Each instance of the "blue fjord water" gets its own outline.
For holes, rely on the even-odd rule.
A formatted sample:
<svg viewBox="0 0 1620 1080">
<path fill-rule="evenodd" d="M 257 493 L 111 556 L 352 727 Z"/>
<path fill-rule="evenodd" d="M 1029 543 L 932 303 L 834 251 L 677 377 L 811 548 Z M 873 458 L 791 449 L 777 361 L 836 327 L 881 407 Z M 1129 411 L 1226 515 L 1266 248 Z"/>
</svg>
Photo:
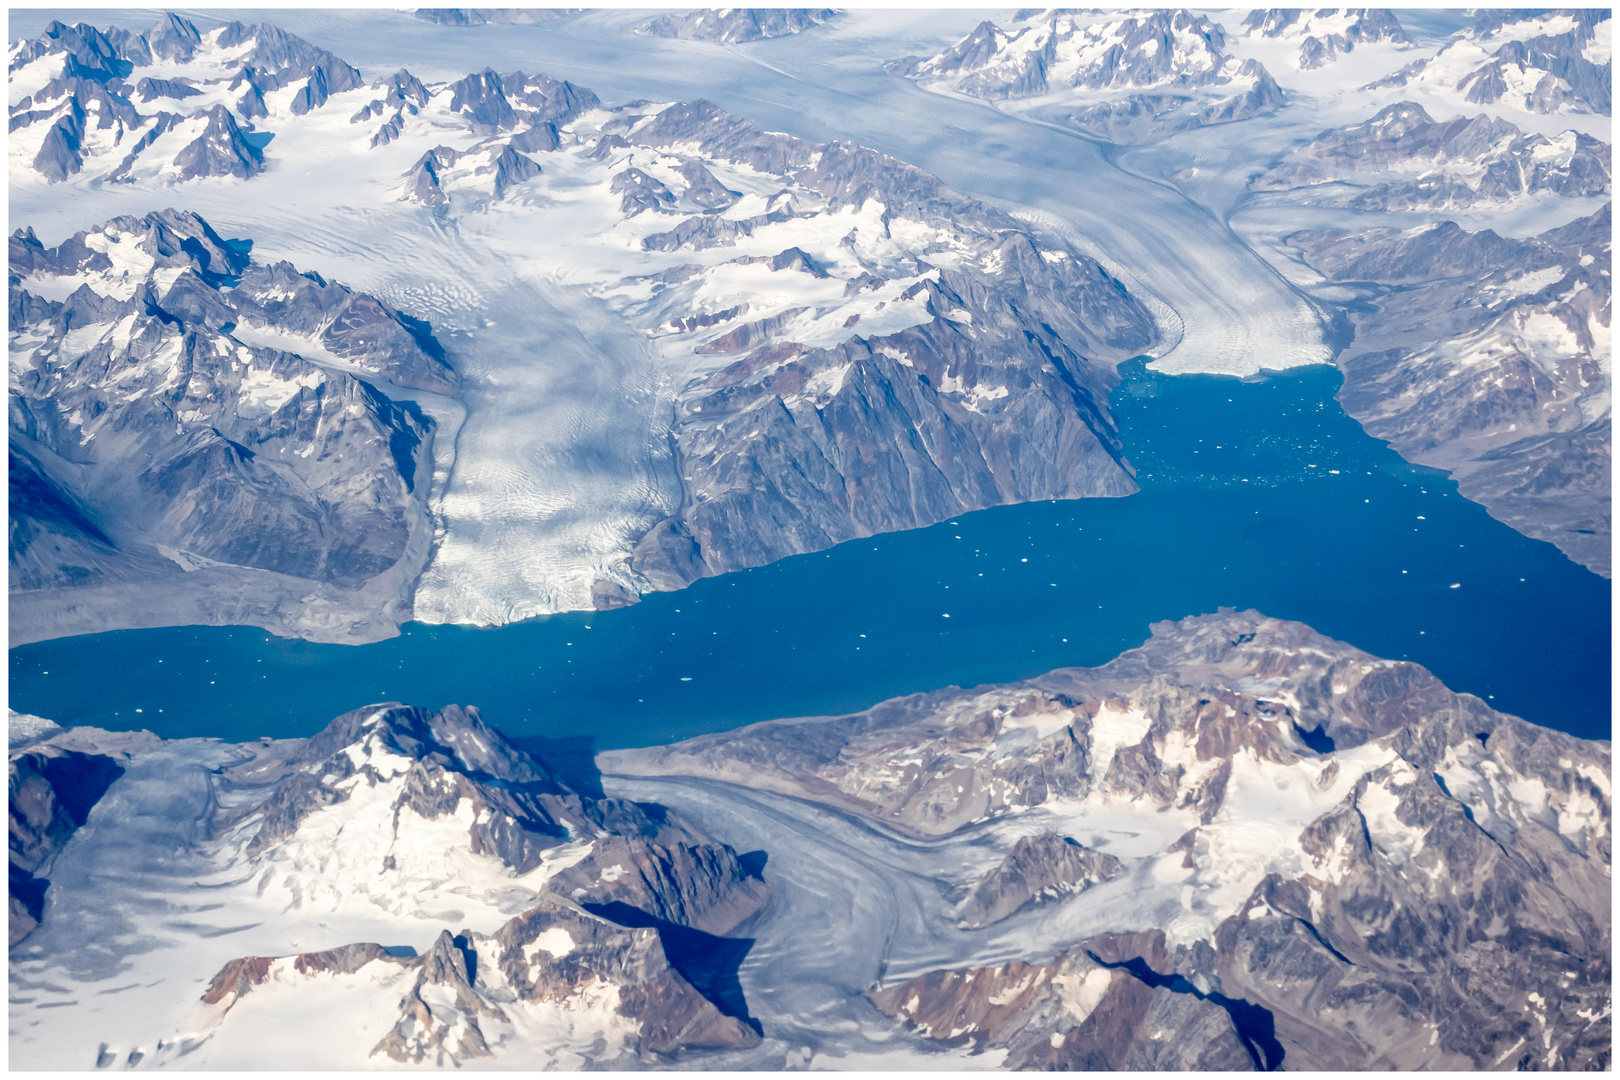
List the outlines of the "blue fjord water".
<svg viewBox="0 0 1620 1080">
<path fill-rule="evenodd" d="M 1147 638 L 1149 623 L 1233 606 L 1298 620 L 1377 655 L 1421 662 L 1452 686 L 1535 722 L 1593 739 L 1610 737 L 1610 582 L 1570 562 L 1552 545 L 1523 537 L 1461 497 L 1446 477 L 1407 463 L 1348 418 L 1333 399 L 1340 377 L 1331 367 L 1314 367 L 1252 381 L 1212 376 L 1160 376 L 1137 361 L 1125 366 L 1112 403 L 1142 490 L 1134 496 L 992 508 L 924 529 L 876 537 L 715 579 L 614 612 L 568 614 L 495 629 L 408 624 L 397 639 L 358 647 L 284 640 L 255 629 L 190 627 L 116 632 L 34 644 L 10 650 L 11 706 L 64 723 L 236 740 L 309 735 L 341 712 L 378 700 L 474 704 L 501 730 L 573 752 L 659 743 L 779 716 L 839 713 L 907 692 L 1024 678 L 1063 665 L 1097 665 Z"/>
</svg>

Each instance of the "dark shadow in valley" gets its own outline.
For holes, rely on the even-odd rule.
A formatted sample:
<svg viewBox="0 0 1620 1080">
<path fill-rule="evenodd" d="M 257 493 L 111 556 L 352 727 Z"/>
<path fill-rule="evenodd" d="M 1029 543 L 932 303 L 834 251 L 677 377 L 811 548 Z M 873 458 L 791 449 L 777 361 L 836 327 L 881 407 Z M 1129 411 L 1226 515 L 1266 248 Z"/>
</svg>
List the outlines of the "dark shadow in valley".
<svg viewBox="0 0 1620 1080">
<path fill-rule="evenodd" d="M 1327 734 L 1321 724 L 1316 725 L 1312 730 L 1307 731 L 1295 723 L 1294 730 L 1302 742 L 1310 749 L 1321 756 L 1334 752 L 1336 745 L 1332 737 Z"/>
<path fill-rule="evenodd" d="M 600 772 L 596 765 L 596 735 L 578 735 L 553 738 L 535 735 L 517 735 L 501 732 L 511 744 L 538 760 L 572 789 L 583 796 L 599 799 L 604 797 Z"/>
<path fill-rule="evenodd" d="M 1274 1071 L 1280 1068 L 1286 1050 L 1276 1038 L 1273 1014 L 1265 1008 L 1240 999 L 1231 999 L 1217 992 L 1205 993 L 1180 974 L 1163 975 L 1155 971 L 1140 957 L 1110 964 L 1088 951 L 1087 955 L 1095 962 L 1106 968 L 1124 970 L 1150 987 L 1167 989 L 1173 993 L 1189 994 L 1201 1000 L 1206 1000 L 1224 1009 L 1231 1017 L 1238 1036 L 1251 1057 L 1257 1070 Z"/>
<path fill-rule="evenodd" d="M 746 1024 L 758 1034 L 763 1035 L 761 1023 L 750 1016 L 738 974 L 739 968 L 754 944 L 754 939 L 721 937 L 658 919 L 618 900 L 607 904 L 582 903 L 582 907 L 592 914 L 628 928 L 653 928 L 657 930 L 666 956 L 672 967 L 721 1012 Z"/>
</svg>

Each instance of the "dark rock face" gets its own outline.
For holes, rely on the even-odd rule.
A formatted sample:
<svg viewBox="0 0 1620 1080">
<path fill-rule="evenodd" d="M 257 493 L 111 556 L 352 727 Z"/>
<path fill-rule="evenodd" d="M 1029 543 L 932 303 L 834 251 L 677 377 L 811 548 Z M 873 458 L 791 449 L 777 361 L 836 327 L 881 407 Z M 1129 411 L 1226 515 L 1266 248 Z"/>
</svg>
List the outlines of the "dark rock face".
<svg viewBox="0 0 1620 1080">
<path fill-rule="evenodd" d="M 195 215 L 164 210 L 141 218 L 119 218 L 47 250 L 26 230 L 11 238 L 12 457 L 12 626 L 15 641 L 122 626 L 199 622 L 247 623 L 314 637 L 386 636 L 427 556 L 431 423 L 416 409 L 396 404 L 353 375 L 280 350 L 248 344 L 251 329 L 299 336 L 386 382 L 429 389 L 451 389 L 455 379 L 428 327 L 371 298 L 287 266 L 259 267 Z M 28 286 L 67 274 L 87 279 L 65 302 L 41 300 Z M 115 249 L 146 270 L 118 270 L 106 252 Z"/>
<path fill-rule="evenodd" d="M 20 43 L 11 60 L 11 71 L 33 63 L 60 64 L 60 74 L 11 113 L 10 131 L 42 131 L 33 166 L 49 180 L 59 182 L 86 169 L 87 131 L 105 134 L 96 141 L 100 154 L 117 157 L 97 162 L 107 180 L 123 180 L 154 156 L 173 165 L 181 181 L 209 177 L 248 179 L 266 168 L 262 150 L 248 136 L 255 120 L 268 117 L 264 95 L 298 85 L 288 108 L 297 117 L 323 106 L 331 95 L 363 86 L 359 71 L 332 54 L 268 24 L 246 25 L 234 21 L 206 39 L 189 20 L 169 13 L 147 35 L 53 22 L 40 38 Z M 139 70 L 167 63 L 190 63 L 217 51 L 226 53 L 225 75 L 204 86 L 192 79 L 137 76 Z M 162 101 L 176 108 L 206 89 L 221 85 L 236 97 L 232 108 L 221 104 L 190 113 L 164 111 L 142 116 L 134 102 Z M 179 128 L 192 133 L 188 142 L 166 137 Z"/>
<path fill-rule="evenodd" d="M 182 180 L 216 176 L 229 176 L 244 180 L 263 169 L 263 154 L 247 141 L 232 115 L 224 106 L 216 105 L 208 113 L 208 123 L 201 136 L 180 151 L 175 159 Z"/>
<path fill-rule="evenodd" d="M 1135 487 L 1119 461 L 1117 436 L 1103 404 L 1113 381 L 1112 363 L 1148 346 L 1156 334 L 1148 315 L 1099 265 L 1073 251 L 1044 251 L 1018 223 L 946 189 L 934 177 L 863 147 L 838 142 L 821 147 L 759 129 L 704 102 L 671 105 L 633 132 L 634 145 L 665 151 L 689 146 L 706 157 L 772 173 L 808 189 L 815 207 L 780 199 L 759 220 L 761 224 L 881 201 L 888 212 L 959 231 L 996 272 L 873 263 L 864 287 L 878 288 L 895 275 L 922 275 L 899 299 L 924 304 L 928 321 L 897 333 L 854 338 L 835 348 L 809 348 L 780 340 L 797 310 L 739 326 L 698 347 L 702 354 L 742 353 L 735 362 L 685 390 L 679 407 L 677 449 L 688 494 L 678 515 L 654 528 L 637 546 L 631 565 L 657 589 L 679 588 L 698 577 L 756 565 L 874 533 L 933 523 L 965 510 L 1031 499 L 1128 494 Z M 756 225 L 703 212 L 643 241 L 649 248 L 668 251 L 722 247 Z M 666 188 L 619 175 L 625 207 L 669 208 Z M 790 250 L 778 255 L 772 269 L 820 274 L 814 263 Z"/>
<path fill-rule="evenodd" d="M 1091 849 L 1071 839 L 1049 833 L 1021 838 L 1000 865 L 979 881 L 962 905 L 960 912 L 965 926 L 980 928 L 1002 920 L 1029 904 L 1083 890 L 1118 875 L 1121 869 L 1119 860 L 1108 854 Z"/>
<path fill-rule="evenodd" d="M 1326 131 L 1250 184 L 1254 191 L 1280 191 L 1326 184 L 1351 185 L 1370 175 L 1395 174 L 1397 179 L 1350 188 L 1347 194 L 1327 194 L 1325 201 L 1339 202 L 1353 209 L 1371 211 L 1461 207 L 1542 192 L 1574 197 L 1606 194 L 1611 188 L 1610 147 L 1588 136 L 1570 131 L 1556 140 L 1523 132 L 1510 122 L 1484 114 L 1435 122 L 1420 105 L 1404 102 L 1386 107 L 1365 123 Z"/>
<path fill-rule="evenodd" d="M 868 993 L 878 1010 L 902 1020 L 915 1031 L 949 1044 L 1003 1046 L 1009 1051 L 1002 1067 L 1047 1071 L 1154 1070 L 1248 1070 L 1256 1067 L 1253 1054 L 1223 1008 L 1199 995 L 1153 986 L 1124 970 L 1109 970 L 1084 948 L 1042 967 L 1018 961 L 994 968 L 934 972 Z"/>
<path fill-rule="evenodd" d="M 666 747 L 602 754 L 601 767 L 618 774 L 698 776 L 800 796 L 937 838 L 1053 801 L 1030 789 L 998 803 L 994 794 L 1020 757 L 1051 777 L 1052 746 L 1068 741 L 1073 770 L 1049 787 L 1083 828 L 1089 814 L 1140 814 L 1131 830 L 1178 818 L 1192 827 L 1152 854 L 1120 852 L 1108 880 L 1052 901 L 1093 922 L 1114 910 L 1159 911 L 1160 928 L 1100 933 L 1054 948 L 1037 935 L 1011 963 L 926 972 L 875 987 L 872 1002 L 930 1039 L 1006 1049 L 1008 1067 L 1385 1069 L 1521 1067 L 1606 1069 L 1609 1059 L 1612 840 L 1609 747 L 1530 725 L 1447 688 L 1418 665 L 1379 660 L 1295 624 L 1232 611 L 1155 626 L 1152 640 L 1097 669 L 1061 669 L 1025 683 L 900 698 L 851 717 L 773 722 Z M 991 878 L 990 914 L 1039 882 L 1061 838 L 1023 837 Z M 944 790 L 968 811 L 951 818 L 893 812 L 912 793 Z M 1181 893 L 1167 912 L 1154 897 L 1155 881 Z M 1221 904 L 1198 900 L 1199 888 L 1229 889 Z"/>
<path fill-rule="evenodd" d="M 74 832 L 86 823 L 91 809 L 125 770 L 111 757 L 49 747 L 10 755 L 8 771 L 9 815 L 9 944 L 14 946 L 36 928 L 43 918 L 43 901 L 50 882 L 44 877 L 54 856 Z"/>
<path fill-rule="evenodd" d="M 1517 241 L 1447 223 L 1410 236 L 1393 229 L 1295 234 L 1289 245 L 1331 282 L 1374 283 L 1377 305 L 1352 314 L 1357 338 L 1336 360 L 1346 378 L 1339 400 L 1372 434 L 1390 441 L 1407 459 L 1448 470 L 1458 479 L 1461 492 L 1522 532 L 1557 544 L 1574 560 L 1609 575 L 1610 461 L 1609 377 L 1603 367 L 1611 320 L 1611 209 L 1536 237 Z"/>
<path fill-rule="evenodd" d="M 636 28 L 638 32 L 658 37 L 727 43 L 743 43 L 800 33 L 822 24 L 836 16 L 835 9 L 760 9 L 707 9 L 684 12 L 672 12 L 647 21 Z"/>
</svg>

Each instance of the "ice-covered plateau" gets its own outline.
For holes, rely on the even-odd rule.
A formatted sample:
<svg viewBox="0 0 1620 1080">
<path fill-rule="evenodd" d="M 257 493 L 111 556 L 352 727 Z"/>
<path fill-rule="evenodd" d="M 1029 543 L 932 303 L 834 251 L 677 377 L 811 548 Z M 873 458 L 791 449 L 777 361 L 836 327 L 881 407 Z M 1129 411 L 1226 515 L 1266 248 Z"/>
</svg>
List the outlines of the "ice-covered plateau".
<svg viewBox="0 0 1620 1080">
<path fill-rule="evenodd" d="M 185 76 L 262 150 L 263 173 L 181 183 L 185 145 L 108 105 L 85 122 L 80 171 L 59 182 L 39 165 L 38 122 L 13 124 L 13 183 L 84 185 L 115 179 L 205 198 L 277 175 L 280 152 L 351 163 L 342 198 L 388 224 L 367 242 L 408 243 L 417 273 L 454 275 L 446 291 L 526 288 L 511 311 L 437 314 L 473 328 L 443 339 L 467 414 L 453 445 L 436 443 L 435 549 L 411 601 L 415 619 L 494 624 L 552 611 L 631 603 L 636 595 L 875 533 L 930 524 L 967 510 L 1024 500 L 1122 495 L 1134 490 L 1106 404 L 1115 363 L 1155 348 L 1160 333 L 1148 311 L 1093 259 L 897 160 L 845 141 L 818 144 L 762 130 L 705 102 L 604 105 L 587 89 L 539 75 L 486 71 L 428 86 L 404 70 L 374 81 L 309 95 L 317 74 L 245 97 L 253 45 L 222 46 L 252 29 L 198 31 L 183 19 L 168 19 L 147 38 L 63 24 L 12 48 L 12 91 L 78 114 L 103 97 L 125 101 L 161 40 L 191 41 Z M 620 381 L 537 422 L 535 402 L 516 392 L 553 362 L 518 335 L 484 330 L 528 305 L 578 323 L 584 347 L 547 326 L 528 329 L 559 351 L 542 401 L 583 378 Z M 398 271 L 368 264 L 359 271 L 396 282 Z"/>
<path fill-rule="evenodd" d="M 1424 89 L 1458 106 L 1500 105 L 1530 113 L 1584 112 L 1610 116 L 1612 100 L 1612 12 L 1606 7 L 1548 10 L 1478 9 L 1471 25 L 1460 31 L 1432 56 L 1417 60 L 1393 74 L 1369 84 L 1368 89 L 1396 87 Z"/>
<path fill-rule="evenodd" d="M 1154 627 L 1150 641 L 1097 669 L 1062 669 L 1023 683 L 911 695 L 851 716 L 775 721 L 672 745 L 599 755 L 604 775 L 645 777 L 644 788 L 717 808 L 730 799 L 820 805 L 864 846 L 859 864 L 891 906 L 865 915 L 887 929 L 867 999 L 926 1040 L 997 1054 L 1003 1068 L 1607 1068 L 1611 1019 L 1610 747 L 1531 725 L 1447 689 L 1419 665 L 1378 659 L 1296 624 L 1228 610 Z M 800 858 L 784 839 L 772 852 L 773 865 Z M 930 876 L 935 888 L 907 888 L 906 869 Z"/>
<path fill-rule="evenodd" d="M 1286 241 L 1294 256 L 1320 276 L 1315 287 L 1368 302 L 1351 310 L 1355 339 L 1335 360 L 1346 378 L 1338 397 L 1348 413 L 1410 460 L 1446 470 L 1457 478 L 1461 492 L 1522 533 L 1557 544 L 1570 558 L 1605 576 L 1611 575 L 1612 377 L 1612 208 L 1607 203 L 1599 212 L 1534 237 L 1512 239 L 1447 223 L 1403 228 L 1388 226 L 1361 232 L 1314 230 L 1292 234 Z"/>
<path fill-rule="evenodd" d="M 411 401 L 391 401 L 376 387 L 441 394 L 453 391 L 456 380 L 429 328 L 370 296 L 290 266 L 252 262 L 245 242 L 224 240 L 196 215 L 173 210 L 111 220 L 48 249 L 26 228 L 9 239 L 10 626 L 13 643 L 124 626 L 234 622 L 327 641 L 386 635 L 408 612 L 412 586 L 427 562 L 431 531 L 426 498 L 432 472 L 434 425 Z"/>
<path fill-rule="evenodd" d="M 981 98 L 1118 143 L 1145 142 L 1185 130 L 1265 115 L 1283 106 L 1283 93 L 1261 63 L 1229 54 L 1224 29 L 1205 16 L 1181 8 L 1136 11 L 1048 11 L 1020 11 L 1006 29 L 988 19 L 955 44 L 927 58 L 911 57 L 891 62 L 889 70 L 916 80 L 930 90 Z"/>
<path fill-rule="evenodd" d="M 52 731 L 11 749 L 11 874 L 25 863 L 52 874 L 33 928 L 12 920 L 10 1060 L 19 1067 L 360 1067 L 488 1061 L 510 1067 L 657 1064 L 701 1052 L 758 1045 L 756 1027 L 700 970 L 688 981 L 664 947 L 672 939 L 688 950 L 745 926 L 769 901 L 770 887 L 733 852 L 664 807 L 580 792 L 481 722 L 475 710 L 450 706 L 437 713 L 387 703 L 345 714 L 311 739 L 234 745 L 78 728 Z"/>
</svg>

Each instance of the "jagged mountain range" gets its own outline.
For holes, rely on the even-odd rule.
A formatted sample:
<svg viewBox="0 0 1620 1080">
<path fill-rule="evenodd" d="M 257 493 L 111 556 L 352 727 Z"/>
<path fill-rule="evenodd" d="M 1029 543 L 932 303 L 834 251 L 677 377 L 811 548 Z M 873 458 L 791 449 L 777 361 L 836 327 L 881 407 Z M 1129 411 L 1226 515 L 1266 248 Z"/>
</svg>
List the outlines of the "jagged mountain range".
<svg viewBox="0 0 1620 1080">
<path fill-rule="evenodd" d="M 1384 43 L 1398 46 L 1410 44 L 1410 40 L 1393 12 L 1388 9 L 1259 9 L 1251 11 L 1243 20 L 1243 35 L 1299 43 L 1295 64 L 1302 71 L 1319 69 L 1354 51 L 1357 45 Z"/>
<path fill-rule="evenodd" d="M 107 627 L 227 620 L 262 625 L 319 639 L 346 639 L 357 625 L 375 632 L 408 612 L 410 589 L 427 560 L 432 528 L 427 509 L 435 425 L 410 402 L 393 402 L 376 387 L 444 394 L 456 380 L 429 328 L 378 300 L 283 263 L 255 264 L 242 243 L 224 240 L 196 214 L 165 211 L 115 219 L 48 249 L 27 229 L 10 238 L 10 590 L 14 642 Z"/>
<path fill-rule="evenodd" d="M 268 102 L 297 116 L 324 106 L 329 96 L 361 86 L 360 72 L 333 55 L 268 24 L 243 25 L 237 21 L 204 33 L 188 20 L 169 14 L 146 34 L 53 22 L 39 39 L 21 39 L 9 50 L 10 154 L 56 182 L 92 167 L 107 181 L 183 181 L 206 177 L 247 178 L 263 170 L 262 140 L 254 139 L 255 121 L 270 116 Z"/>
<path fill-rule="evenodd" d="M 1183 9 L 1112 12 L 1058 10 L 1019 12 L 1008 28 L 987 20 L 951 47 L 925 58 L 912 57 L 892 62 L 888 69 L 931 88 L 996 101 L 1030 99 L 1041 105 L 1039 113 L 1111 142 L 1141 142 L 1183 130 L 1250 118 L 1274 111 L 1283 104 L 1283 94 L 1262 64 L 1229 55 L 1224 29 L 1206 17 Z"/>
<path fill-rule="evenodd" d="M 1417 664 L 1380 660 L 1296 624 L 1231 611 L 1154 626 L 1152 640 L 1100 668 L 1059 670 L 1021 684 L 911 695 L 851 716 L 770 722 L 672 745 L 602 755 L 605 773 L 691 778 L 818 803 L 930 845 L 931 861 L 965 926 L 1002 931 L 979 948 L 992 963 L 894 962 L 868 996 L 877 1008 L 927 1039 L 998 1054 L 1001 1067 L 1044 1069 L 1451 1068 L 1605 1068 L 1609 1059 L 1611 850 L 1609 744 L 1586 742 L 1496 713 L 1475 697 L 1452 693 Z"/>
<path fill-rule="evenodd" d="M 1339 396 L 1347 412 L 1410 460 L 1445 469 L 1457 478 L 1462 492 L 1523 533 L 1554 542 L 1571 558 L 1606 576 L 1611 574 L 1612 210 L 1608 204 L 1601 211 L 1536 237 L 1512 239 L 1447 223 L 1413 229 L 1333 230 L 1295 233 L 1288 246 L 1331 286 L 1351 285 L 1373 302 L 1351 313 L 1356 339 L 1336 360 L 1346 379 Z"/>
<path fill-rule="evenodd" d="M 658 37 L 724 43 L 742 43 L 798 34 L 822 24 L 838 15 L 835 9 L 786 8 L 782 9 L 765 8 L 729 9 L 703 9 L 663 14 L 638 25 L 637 31 Z"/>
<path fill-rule="evenodd" d="M 1612 75 L 1611 12 L 1605 8 L 1543 10 L 1479 9 L 1472 22 L 1430 58 L 1419 59 L 1391 75 L 1369 84 L 1368 89 L 1420 86 L 1473 105 L 1491 104 L 1541 114 L 1571 111 L 1610 115 L 1612 103 Z"/>
<path fill-rule="evenodd" d="M 195 907 L 206 892 L 219 900 L 196 909 L 238 919 L 257 909 L 255 926 L 214 927 L 219 916 L 149 928 L 185 950 L 138 950 L 122 959 L 170 988 L 156 1012 L 144 1005 L 131 1016 L 91 1019 L 64 1045 L 42 1045 L 34 1032 L 12 1045 L 70 1066 L 286 1064 L 299 1053 L 263 1040 L 265 1025 L 344 1026 L 344 1038 L 313 1047 L 311 1060 L 365 1066 L 387 1061 L 446 1065 L 489 1058 L 520 1065 L 651 1064 L 693 1051 L 756 1046 L 760 1036 L 727 998 L 697 987 L 671 963 L 665 944 L 737 931 L 768 902 L 770 887 L 729 849 L 662 807 L 581 793 L 463 709 L 425 710 L 383 704 L 343 715 L 310 740 L 222 747 L 212 742 L 169 744 L 86 729 L 53 732 L 11 756 L 13 876 L 44 847 L 62 847 L 62 828 L 40 826 L 52 803 L 92 830 L 117 834 L 130 823 L 120 798 L 167 797 L 167 814 L 185 813 L 188 775 L 204 785 L 197 820 L 168 822 L 197 832 L 183 846 L 193 874 L 168 880 L 176 904 Z M 13 917 L 13 987 L 23 994 L 46 986 L 33 977 L 58 962 L 75 900 L 57 889 L 32 928 Z M 163 877 L 164 854 L 135 850 L 106 903 L 136 921 L 127 890 Z M 354 929 L 418 939 L 421 948 L 342 938 Z M 230 956 L 247 941 L 282 946 L 279 951 Z M 431 932 L 434 923 L 466 917 L 479 927 Z M 316 950 L 286 949 L 313 937 L 323 944 Z M 138 790 L 108 787 L 125 774 Z M 168 754 L 166 773 L 152 769 Z"/>
<path fill-rule="evenodd" d="M 1365 122 L 1323 132 L 1249 183 L 1253 191 L 1275 192 L 1307 189 L 1314 201 L 1366 211 L 1405 210 L 1448 211 L 1546 193 L 1570 198 L 1609 194 L 1612 185 L 1611 146 L 1584 134 L 1568 130 L 1555 138 L 1523 132 L 1511 122 L 1485 114 L 1436 121 L 1419 104 L 1404 102 L 1387 106 Z"/>
</svg>

